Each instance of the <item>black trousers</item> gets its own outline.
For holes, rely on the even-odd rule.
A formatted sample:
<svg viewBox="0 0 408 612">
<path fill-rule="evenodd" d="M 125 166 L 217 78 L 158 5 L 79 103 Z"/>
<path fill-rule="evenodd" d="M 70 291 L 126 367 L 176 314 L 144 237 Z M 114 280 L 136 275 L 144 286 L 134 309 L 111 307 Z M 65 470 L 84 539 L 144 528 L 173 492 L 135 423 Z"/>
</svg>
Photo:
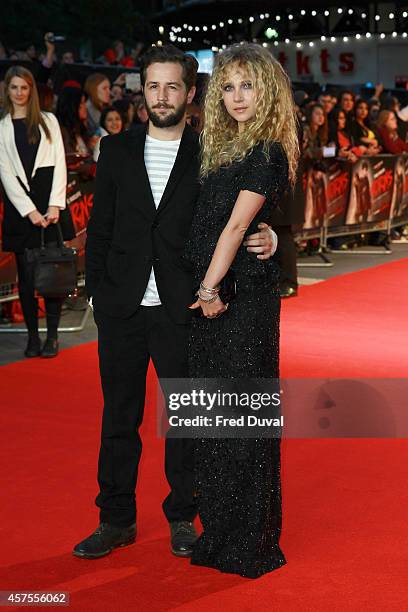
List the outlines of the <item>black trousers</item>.
<svg viewBox="0 0 408 612">
<path fill-rule="evenodd" d="M 94 316 L 98 329 L 98 344 L 100 371 L 104 401 L 101 441 L 98 468 L 99 493 L 95 501 L 100 510 L 100 520 L 118 526 L 128 526 L 136 521 L 136 505 L 135 490 L 142 444 L 138 429 L 142 423 L 145 400 L 146 376 L 150 357 L 160 378 L 187 378 L 187 344 L 190 333 L 190 325 L 178 325 L 172 322 L 163 306 L 140 307 L 129 319 L 112 318 L 95 309 Z M 162 504 L 167 521 L 192 520 L 197 513 L 194 493 L 193 439 L 165 439 L 165 472 L 171 491 Z"/>
<path fill-rule="evenodd" d="M 288 287 L 297 288 L 298 284 L 296 260 L 297 259 L 296 246 L 295 244 L 291 225 L 284 226 L 272 226 L 278 237 L 278 246 L 276 256 L 281 269 L 280 280 L 281 286 Z"/>
<path fill-rule="evenodd" d="M 24 253 L 15 253 L 18 277 L 18 290 L 24 318 L 29 334 L 34 335 L 38 335 L 38 301 L 35 297 L 34 283 L 33 278 L 33 266 L 25 261 Z M 46 313 L 47 327 L 47 336 L 51 338 L 57 338 L 63 300 L 60 298 L 45 298 L 44 301 Z"/>
</svg>

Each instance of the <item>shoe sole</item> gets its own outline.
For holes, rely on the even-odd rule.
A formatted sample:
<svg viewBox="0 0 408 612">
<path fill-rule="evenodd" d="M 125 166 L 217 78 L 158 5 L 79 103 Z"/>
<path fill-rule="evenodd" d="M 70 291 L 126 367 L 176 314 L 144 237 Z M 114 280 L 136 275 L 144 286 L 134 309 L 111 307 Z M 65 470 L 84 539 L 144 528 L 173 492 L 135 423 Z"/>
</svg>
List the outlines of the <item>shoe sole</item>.
<svg viewBox="0 0 408 612">
<path fill-rule="evenodd" d="M 172 554 L 178 557 L 182 557 L 187 558 L 192 556 L 192 551 L 177 551 L 172 548 L 171 549 Z"/>
<path fill-rule="evenodd" d="M 124 543 L 114 546 L 108 551 L 101 554 L 95 554 L 83 553 L 75 551 L 72 551 L 73 556 L 75 556 L 79 558 L 91 559 L 96 559 L 101 558 L 110 554 L 117 548 L 119 548 L 129 546 L 135 543 L 136 538 L 134 538 L 134 539 Z"/>
</svg>

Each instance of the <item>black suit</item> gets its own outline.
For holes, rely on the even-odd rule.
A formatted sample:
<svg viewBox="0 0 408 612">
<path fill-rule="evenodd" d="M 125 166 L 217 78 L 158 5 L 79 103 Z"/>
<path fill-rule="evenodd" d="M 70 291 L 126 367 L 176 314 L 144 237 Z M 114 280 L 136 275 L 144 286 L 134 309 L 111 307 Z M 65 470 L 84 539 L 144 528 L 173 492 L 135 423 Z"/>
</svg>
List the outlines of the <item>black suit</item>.
<svg viewBox="0 0 408 612">
<path fill-rule="evenodd" d="M 187 377 L 187 350 L 190 316 L 187 306 L 193 301 L 191 275 L 181 258 L 188 235 L 198 191 L 199 149 L 197 136 L 188 125 L 184 130 L 176 160 L 160 203 L 156 210 L 144 162 L 145 125 L 130 131 L 103 139 L 98 163 L 93 209 L 87 232 L 86 257 L 86 291 L 93 300 L 95 320 L 98 326 L 100 368 L 104 399 L 104 410 L 98 476 L 100 491 L 95 503 L 101 508 L 101 521 L 120 526 L 130 525 L 135 520 L 136 512 L 134 493 L 141 450 L 141 441 L 138 432 L 143 416 L 146 374 L 150 356 L 160 378 Z M 166 439 L 166 474 L 172 491 L 162 504 L 168 521 L 192 520 L 196 513 L 193 492 L 192 441 Z M 161 306 L 140 306 L 153 265 Z"/>
</svg>

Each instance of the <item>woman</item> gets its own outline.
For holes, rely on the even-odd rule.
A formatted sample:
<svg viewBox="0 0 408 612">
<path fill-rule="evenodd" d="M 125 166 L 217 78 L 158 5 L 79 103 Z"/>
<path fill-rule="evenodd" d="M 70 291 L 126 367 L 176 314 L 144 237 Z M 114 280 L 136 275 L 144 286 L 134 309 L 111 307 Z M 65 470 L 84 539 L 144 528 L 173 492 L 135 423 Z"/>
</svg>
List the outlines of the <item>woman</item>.
<svg viewBox="0 0 408 612">
<path fill-rule="evenodd" d="M 337 109 L 333 111 L 330 135 L 331 140 L 336 144 L 336 155 L 349 161 L 354 162 L 367 152 L 367 147 L 362 145 L 358 146 L 353 146 L 353 140 L 350 133 L 348 131 L 346 125 L 346 117 L 345 112 L 341 109 Z"/>
<path fill-rule="evenodd" d="M 401 139 L 398 134 L 398 125 L 396 116 L 393 111 L 384 110 L 379 113 L 377 124 L 378 133 L 383 147 L 384 152 L 396 155 L 406 152 L 408 152 L 408 143 Z"/>
<path fill-rule="evenodd" d="M 364 100 L 360 100 L 355 104 L 354 113 L 354 118 L 351 124 L 350 132 L 357 146 L 361 145 L 367 147 L 367 155 L 377 155 L 381 149 L 378 145 L 378 140 L 375 135 L 374 131 L 370 128 L 369 119 L 369 108 L 368 103 Z"/>
<path fill-rule="evenodd" d="M 103 73 L 93 73 L 87 77 L 84 87 L 85 92 L 88 96 L 87 104 L 88 118 L 88 129 L 91 135 L 96 133 L 100 124 L 100 117 L 102 110 L 110 104 L 110 81 Z"/>
<path fill-rule="evenodd" d="M 126 98 L 121 100 L 115 101 L 112 104 L 113 108 L 115 108 L 121 116 L 123 125 L 123 130 L 127 130 L 130 129 L 133 123 L 135 115 L 135 108 L 133 102 L 128 98 Z"/>
<path fill-rule="evenodd" d="M 64 87 L 61 92 L 58 99 L 56 115 L 59 122 L 62 134 L 66 155 L 81 157 L 86 157 L 90 155 L 90 151 L 87 145 L 89 137 L 86 124 L 87 120 L 87 112 L 86 99 L 81 89 L 74 87 Z"/>
<path fill-rule="evenodd" d="M 24 252 L 26 248 L 40 247 L 41 228 L 45 228 L 45 242 L 52 243 L 57 241 L 57 232 L 53 225 L 59 221 L 60 211 L 66 207 L 66 170 L 64 148 L 57 119 L 50 113 L 40 111 L 37 89 L 31 72 L 20 66 L 12 66 L 5 75 L 5 92 L 3 116 L 0 122 L 0 177 L 4 190 L 3 250 L 14 251 L 17 265 L 19 294 L 25 322 L 28 330 L 28 343 L 25 353 L 26 357 L 55 357 L 58 352 L 57 330 L 63 301 L 58 298 L 45 298 L 47 321 L 47 339 L 42 349 L 38 330 L 38 304 L 34 293 L 32 269 L 25 261 Z M 72 225 L 63 237 L 67 240 L 74 238 Z"/>
<path fill-rule="evenodd" d="M 123 122 L 121 114 L 113 107 L 108 107 L 102 112 L 100 122 L 100 131 L 99 129 L 100 136 L 94 148 L 93 156 L 96 163 L 99 157 L 100 149 L 100 140 L 104 137 L 108 135 L 118 134 L 123 131 Z"/>
<path fill-rule="evenodd" d="M 202 310 L 203 317 L 194 318 L 189 353 L 190 377 L 224 379 L 277 378 L 279 374 L 279 269 L 274 261 L 261 261 L 262 257 L 247 253 L 242 245 L 245 232 L 250 233 L 260 221 L 267 221 L 273 208 L 278 205 L 290 181 L 295 179 L 298 154 L 298 141 L 294 105 L 289 81 L 280 64 L 263 48 L 255 44 L 233 45 L 218 56 L 206 95 L 202 141 L 202 187 L 185 256 L 192 262 L 195 280 L 200 287 L 197 300 L 190 308 Z M 286 559 L 279 547 L 281 524 L 280 465 L 280 440 L 276 437 L 267 439 L 203 439 L 197 441 L 196 463 L 199 512 L 204 530 L 194 548 L 192 563 L 254 578 L 283 565 Z M 218 295 L 219 285 L 228 272 L 235 275 L 238 291 L 230 305 L 223 303 Z"/>
<path fill-rule="evenodd" d="M 327 145 L 328 141 L 328 123 L 325 111 L 322 105 L 318 103 L 311 103 L 306 109 L 306 124 L 304 128 L 304 139 L 307 144 L 303 154 L 306 159 L 313 160 L 321 160 L 323 157 L 323 147 Z"/>
</svg>

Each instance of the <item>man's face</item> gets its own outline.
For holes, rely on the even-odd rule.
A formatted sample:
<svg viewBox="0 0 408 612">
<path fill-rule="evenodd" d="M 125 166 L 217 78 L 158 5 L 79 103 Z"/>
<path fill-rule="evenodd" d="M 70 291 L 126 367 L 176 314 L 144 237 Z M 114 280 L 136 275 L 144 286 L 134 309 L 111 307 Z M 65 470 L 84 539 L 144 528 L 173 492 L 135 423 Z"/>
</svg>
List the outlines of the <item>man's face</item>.
<svg viewBox="0 0 408 612">
<path fill-rule="evenodd" d="M 323 95 L 319 97 L 319 101 L 322 106 L 324 107 L 326 114 L 329 114 L 332 110 L 334 106 L 331 95 Z"/>
<path fill-rule="evenodd" d="M 188 93 L 182 77 L 182 67 L 179 63 L 171 62 L 157 63 L 150 64 L 146 71 L 146 80 L 144 88 L 145 103 L 147 112 L 150 120 L 156 128 L 165 128 L 175 126 L 179 124 L 184 117 L 187 105 L 192 101 L 195 93 L 194 86 Z"/>
</svg>

